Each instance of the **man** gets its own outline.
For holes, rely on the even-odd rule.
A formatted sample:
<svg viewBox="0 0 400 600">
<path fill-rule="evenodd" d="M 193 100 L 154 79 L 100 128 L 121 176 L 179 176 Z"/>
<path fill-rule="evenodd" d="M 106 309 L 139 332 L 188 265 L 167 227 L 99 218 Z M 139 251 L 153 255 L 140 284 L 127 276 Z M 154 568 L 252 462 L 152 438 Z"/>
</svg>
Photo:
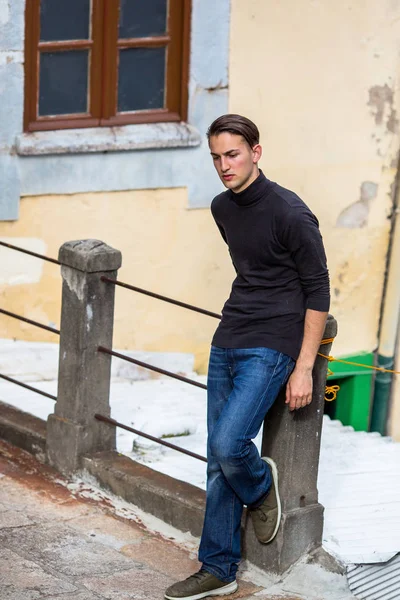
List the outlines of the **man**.
<svg viewBox="0 0 400 600">
<path fill-rule="evenodd" d="M 236 573 L 240 559 L 240 523 L 244 504 L 249 508 L 256 536 L 261 543 L 270 543 L 278 531 L 281 515 L 277 466 L 271 458 L 261 458 L 253 442 L 271 405 L 286 382 L 286 403 L 291 411 L 307 406 L 312 400 L 312 369 L 323 334 L 329 307 L 329 281 L 324 249 L 316 218 L 296 194 L 267 179 L 258 167 L 262 152 L 257 125 L 241 115 L 228 114 L 214 120 L 207 133 L 211 155 L 219 177 L 227 189 L 213 200 L 211 208 L 214 219 L 228 247 L 237 275 L 212 342 L 208 375 L 208 454 L 206 511 L 199 553 L 202 569 L 197 573 L 167 589 L 165 596 L 168 600 L 198 600 L 203 597 L 230 594 L 237 590 Z"/>
</svg>

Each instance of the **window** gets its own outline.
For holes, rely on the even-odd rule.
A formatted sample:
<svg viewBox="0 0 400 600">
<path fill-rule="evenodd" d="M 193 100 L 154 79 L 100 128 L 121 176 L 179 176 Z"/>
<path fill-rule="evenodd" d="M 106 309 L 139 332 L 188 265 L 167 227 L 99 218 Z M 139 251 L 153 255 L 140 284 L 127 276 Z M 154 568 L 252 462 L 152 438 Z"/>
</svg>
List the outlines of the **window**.
<svg viewBox="0 0 400 600">
<path fill-rule="evenodd" d="M 27 0 L 26 7 L 25 76 L 25 108 L 24 131 L 32 131 L 186 120 L 189 43 L 190 0 Z"/>
</svg>

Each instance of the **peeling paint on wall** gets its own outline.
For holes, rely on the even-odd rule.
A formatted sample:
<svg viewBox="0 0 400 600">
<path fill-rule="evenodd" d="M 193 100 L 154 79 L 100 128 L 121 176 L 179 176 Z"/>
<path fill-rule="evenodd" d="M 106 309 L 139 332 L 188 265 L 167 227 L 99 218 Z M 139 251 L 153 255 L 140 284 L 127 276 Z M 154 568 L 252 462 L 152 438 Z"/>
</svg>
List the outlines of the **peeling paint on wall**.
<svg viewBox="0 0 400 600">
<path fill-rule="evenodd" d="M 390 133 L 397 133 L 398 129 L 398 124 L 399 122 L 397 118 L 397 114 L 396 110 L 392 107 L 391 106 L 391 111 L 387 121 L 387 128 Z"/>
<path fill-rule="evenodd" d="M 367 226 L 371 202 L 376 198 L 378 190 L 378 184 L 373 182 L 365 181 L 360 185 L 360 199 L 343 210 L 339 216 L 336 223 L 336 227 L 355 228 L 361 228 Z"/>
<path fill-rule="evenodd" d="M 383 86 L 374 86 L 369 89 L 369 97 L 368 106 L 372 107 L 372 113 L 374 117 L 376 125 L 382 125 L 384 122 L 384 118 L 386 118 L 386 128 L 391 133 L 397 133 L 398 123 L 396 110 L 394 107 L 394 91 L 387 83 Z"/>
<path fill-rule="evenodd" d="M 0 66 L 3 66 L 8 65 L 13 63 L 20 64 L 23 62 L 23 53 L 19 51 L 9 51 L 5 52 L 0 52 Z"/>
</svg>

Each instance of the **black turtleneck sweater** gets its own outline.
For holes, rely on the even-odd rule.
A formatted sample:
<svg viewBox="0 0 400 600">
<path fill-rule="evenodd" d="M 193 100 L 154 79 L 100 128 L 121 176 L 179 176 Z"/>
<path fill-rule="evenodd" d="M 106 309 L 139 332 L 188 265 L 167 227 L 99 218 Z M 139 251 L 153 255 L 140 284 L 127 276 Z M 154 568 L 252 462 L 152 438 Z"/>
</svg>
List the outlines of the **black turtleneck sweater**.
<svg viewBox="0 0 400 600">
<path fill-rule="evenodd" d="M 267 347 L 287 354 L 296 360 L 300 350 L 303 336 L 305 312 L 307 308 L 324 312 L 328 311 L 330 302 L 329 281 L 325 253 L 317 219 L 301 199 L 294 193 L 268 180 L 261 171 L 259 177 L 241 193 L 234 193 L 230 189 L 215 197 L 211 206 L 213 216 L 224 240 L 227 244 L 237 276 L 233 283 L 230 296 L 223 308 L 221 321 L 212 340 L 213 345 L 225 348 Z"/>
</svg>

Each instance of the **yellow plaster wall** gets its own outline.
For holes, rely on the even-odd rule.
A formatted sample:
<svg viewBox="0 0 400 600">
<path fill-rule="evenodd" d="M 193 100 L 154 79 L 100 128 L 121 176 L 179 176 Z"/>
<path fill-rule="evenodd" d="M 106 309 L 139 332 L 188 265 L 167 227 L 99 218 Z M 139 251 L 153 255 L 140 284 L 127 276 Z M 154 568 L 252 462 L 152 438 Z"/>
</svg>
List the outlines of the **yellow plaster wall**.
<svg viewBox="0 0 400 600">
<path fill-rule="evenodd" d="M 397 173 L 398 133 L 398 84 L 400 37 L 400 1 L 364 0 L 357 2 L 332 2 L 328 0 L 297 0 L 293 2 L 278 0 L 232 0 L 230 84 L 230 111 L 248 115 L 259 125 L 264 151 L 261 165 L 268 177 L 298 192 L 319 217 L 327 251 L 332 283 L 333 299 L 331 311 L 339 320 L 339 334 L 334 346 L 335 353 L 348 353 L 376 349 L 378 324 L 387 249 L 392 187 Z M 360 199 L 360 187 L 364 181 L 378 185 L 376 197 L 366 201 Z M 353 221 L 353 228 L 338 226 L 338 219 Z"/>
</svg>

